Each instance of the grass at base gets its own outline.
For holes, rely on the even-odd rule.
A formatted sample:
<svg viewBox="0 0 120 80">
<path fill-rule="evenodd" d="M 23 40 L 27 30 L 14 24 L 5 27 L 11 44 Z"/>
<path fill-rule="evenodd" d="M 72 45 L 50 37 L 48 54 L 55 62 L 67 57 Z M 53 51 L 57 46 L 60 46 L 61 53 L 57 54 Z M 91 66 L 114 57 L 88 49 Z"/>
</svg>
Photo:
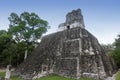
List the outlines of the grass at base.
<svg viewBox="0 0 120 80">
<path fill-rule="evenodd" d="M 119 70 L 116 76 L 116 80 L 120 80 L 120 72 Z"/>
<path fill-rule="evenodd" d="M 10 80 L 24 80 L 22 79 L 17 76 L 11 76 Z M 1 78 L 5 78 L 5 72 L 0 72 L 0 76 Z"/>
<path fill-rule="evenodd" d="M 48 76 L 37 79 L 35 80 L 74 80 L 76 79 L 62 77 L 62 76 L 55 75 L 51 75 L 49 76 Z"/>
<path fill-rule="evenodd" d="M 1 78 L 5 77 L 5 72 L 0 72 L 0 77 L 3 77 Z"/>
<path fill-rule="evenodd" d="M 34 80 L 75 80 L 77 79 L 70 78 L 66 78 L 61 76 L 55 75 L 52 75 L 44 77 L 37 79 Z M 22 79 L 17 76 L 11 76 L 11 79 L 9 80 L 24 80 Z M 0 72 L 0 77 L 3 78 L 5 77 L 5 72 Z M 78 80 L 93 80 L 95 79 L 82 78 L 80 79 Z"/>
<path fill-rule="evenodd" d="M 52 75 L 48 76 L 37 79 L 35 80 L 75 80 L 77 79 L 70 78 L 66 78 L 61 76 L 55 75 Z M 85 78 L 81 78 L 78 80 L 93 80 L 95 79 Z"/>
</svg>

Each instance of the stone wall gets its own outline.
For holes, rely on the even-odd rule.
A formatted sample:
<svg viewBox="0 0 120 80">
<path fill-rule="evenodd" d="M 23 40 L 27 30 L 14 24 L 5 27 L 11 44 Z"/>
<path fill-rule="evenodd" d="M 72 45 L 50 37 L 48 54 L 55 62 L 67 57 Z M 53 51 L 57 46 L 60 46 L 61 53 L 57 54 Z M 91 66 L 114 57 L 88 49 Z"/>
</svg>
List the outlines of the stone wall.
<svg viewBox="0 0 120 80">
<path fill-rule="evenodd" d="M 19 72 L 19 75 L 24 76 L 22 75 L 27 75 L 34 76 L 41 73 L 45 71 L 48 73 L 52 73 L 50 72 L 52 69 L 53 73 L 67 77 L 79 78 L 80 77 L 90 77 L 98 79 L 99 78 L 103 79 L 104 77 L 113 75 L 114 69 L 114 64 L 108 63 L 110 62 L 108 57 L 105 54 L 97 40 L 97 39 L 86 30 L 79 27 L 78 28 L 74 28 L 67 30 L 48 35 L 44 37 L 39 45 L 27 59 L 26 62 L 22 63 L 17 69 L 16 72 Z M 27 78 L 26 76 L 25 78 Z"/>
</svg>

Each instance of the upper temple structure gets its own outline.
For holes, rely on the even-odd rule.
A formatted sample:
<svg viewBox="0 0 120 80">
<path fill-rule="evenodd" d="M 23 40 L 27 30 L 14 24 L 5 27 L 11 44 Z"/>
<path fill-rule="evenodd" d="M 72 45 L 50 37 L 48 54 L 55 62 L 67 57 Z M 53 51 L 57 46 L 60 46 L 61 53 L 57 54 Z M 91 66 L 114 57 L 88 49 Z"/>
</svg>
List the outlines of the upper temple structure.
<svg viewBox="0 0 120 80">
<path fill-rule="evenodd" d="M 89 32 L 85 29 L 85 26 L 82 14 L 80 9 L 76 9 L 78 10 L 74 10 L 66 15 L 66 22 L 63 23 L 59 25 L 59 31 L 55 33 L 50 34 L 43 37 L 38 47 L 34 49 L 34 50 L 30 56 L 26 59 L 26 61 L 19 65 L 15 72 L 22 77 L 28 79 L 34 79 L 40 77 L 45 76 L 52 73 L 66 77 L 69 77 L 78 79 L 82 77 L 86 77 L 93 78 L 97 80 L 104 80 L 106 77 L 111 76 L 116 72 L 117 68 L 115 64 L 113 59 L 106 55 L 105 51 L 103 50 L 96 37 L 94 36 Z"/>
<path fill-rule="evenodd" d="M 74 10 L 66 15 L 66 22 L 62 23 L 58 26 L 59 30 L 65 30 L 65 29 L 78 27 L 85 28 L 83 17 L 80 9 L 76 9 L 78 10 Z"/>
</svg>

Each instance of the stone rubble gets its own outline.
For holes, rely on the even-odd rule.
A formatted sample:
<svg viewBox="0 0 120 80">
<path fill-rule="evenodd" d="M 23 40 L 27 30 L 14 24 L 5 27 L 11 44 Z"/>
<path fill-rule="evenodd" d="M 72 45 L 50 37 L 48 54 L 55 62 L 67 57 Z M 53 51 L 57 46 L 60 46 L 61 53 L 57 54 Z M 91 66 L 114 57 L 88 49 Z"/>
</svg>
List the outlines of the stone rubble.
<svg viewBox="0 0 120 80">
<path fill-rule="evenodd" d="M 116 74 L 115 73 L 112 77 L 108 77 L 104 80 L 115 80 L 115 78 Z"/>
</svg>

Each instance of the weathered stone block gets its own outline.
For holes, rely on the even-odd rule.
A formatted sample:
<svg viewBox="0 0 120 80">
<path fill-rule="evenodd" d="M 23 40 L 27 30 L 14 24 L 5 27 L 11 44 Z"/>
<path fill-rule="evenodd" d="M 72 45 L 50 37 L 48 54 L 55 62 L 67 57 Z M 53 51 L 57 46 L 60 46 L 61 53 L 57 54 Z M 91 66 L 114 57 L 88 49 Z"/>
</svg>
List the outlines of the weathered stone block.
<svg viewBox="0 0 120 80">
<path fill-rule="evenodd" d="M 76 39 L 81 38 L 81 34 L 82 36 L 81 31 L 82 31 L 81 28 L 74 28 L 72 31 L 70 30 L 67 31 L 67 39 L 71 40 L 72 39 Z M 78 33 L 79 34 L 74 34 L 74 33 Z"/>
<path fill-rule="evenodd" d="M 80 50 L 79 45 L 80 47 L 79 43 L 79 39 L 75 39 L 73 40 L 68 40 L 63 43 L 63 47 L 62 52 L 63 50 L 62 55 L 62 57 L 74 57 L 79 55 L 80 51 L 79 48 Z"/>
<path fill-rule="evenodd" d="M 61 58 L 56 64 L 57 69 L 58 67 L 57 71 L 60 75 L 68 77 L 71 76 L 72 77 L 76 77 L 77 71 L 77 62 L 76 58 L 62 58 L 64 59 Z M 73 65 L 74 65 L 74 66 L 73 67 Z"/>
</svg>

